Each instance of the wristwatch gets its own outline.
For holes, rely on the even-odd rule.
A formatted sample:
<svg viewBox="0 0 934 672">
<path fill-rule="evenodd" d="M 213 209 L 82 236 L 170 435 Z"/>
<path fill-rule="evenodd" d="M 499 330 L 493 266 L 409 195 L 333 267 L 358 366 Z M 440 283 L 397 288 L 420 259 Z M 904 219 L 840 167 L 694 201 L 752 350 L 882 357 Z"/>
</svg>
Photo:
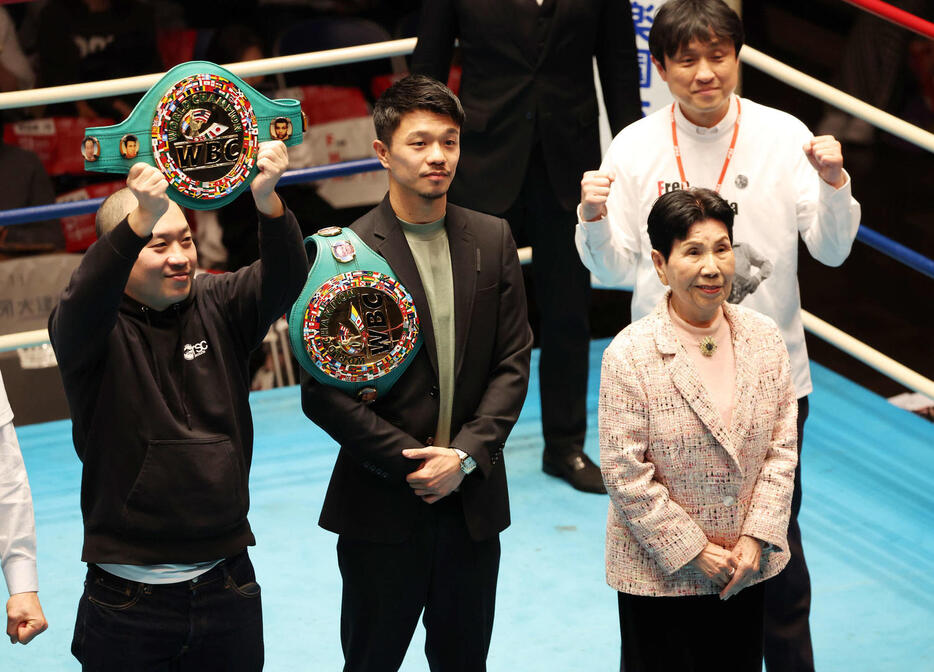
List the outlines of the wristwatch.
<svg viewBox="0 0 934 672">
<path fill-rule="evenodd" d="M 468 475 L 476 469 L 477 465 L 476 461 L 469 455 L 465 452 L 456 448 L 452 448 L 457 454 L 460 459 L 460 470 L 466 475 Z"/>
</svg>

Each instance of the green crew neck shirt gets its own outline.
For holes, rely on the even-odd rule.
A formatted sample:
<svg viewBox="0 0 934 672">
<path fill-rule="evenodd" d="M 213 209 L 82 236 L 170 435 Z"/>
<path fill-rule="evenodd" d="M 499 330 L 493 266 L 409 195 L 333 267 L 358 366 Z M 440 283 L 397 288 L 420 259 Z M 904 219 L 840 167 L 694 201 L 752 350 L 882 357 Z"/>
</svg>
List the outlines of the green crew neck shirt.
<svg viewBox="0 0 934 672">
<path fill-rule="evenodd" d="M 444 226 L 445 218 L 426 224 L 413 224 L 397 218 L 401 225 L 414 259 L 427 297 L 435 339 L 439 382 L 439 411 L 434 446 L 450 447 L 451 418 L 453 403 L 455 338 L 453 278 L 448 236 Z"/>
</svg>

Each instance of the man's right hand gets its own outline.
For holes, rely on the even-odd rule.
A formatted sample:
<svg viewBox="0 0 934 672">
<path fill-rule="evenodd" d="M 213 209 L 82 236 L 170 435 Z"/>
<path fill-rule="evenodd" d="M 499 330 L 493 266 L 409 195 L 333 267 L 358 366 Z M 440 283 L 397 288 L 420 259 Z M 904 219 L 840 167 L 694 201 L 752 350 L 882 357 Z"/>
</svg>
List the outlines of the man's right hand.
<svg viewBox="0 0 934 672">
<path fill-rule="evenodd" d="M 128 222 L 135 234 L 142 238 L 149 237 L 156 223 L 169 208 L 169 200 L 167 194 L 168 183 L 162 173 L 154 167 L 145 163 L 140 162 L 131 166 L 127 179 L 127 186 L 136 198 L 138 203 L 137 208 L 130 213 Z"/>
<path fill-rule="evenodd" d="M 607 217 L 607 211 L 606 204 L 611 185 L 615 179 L 615 175 L 609 172 L 593 171 L 586 171 L 583 176 L 581 183 L 581 208 L 580 213 L 583 221 L 595 221 Z"/>
</svg>

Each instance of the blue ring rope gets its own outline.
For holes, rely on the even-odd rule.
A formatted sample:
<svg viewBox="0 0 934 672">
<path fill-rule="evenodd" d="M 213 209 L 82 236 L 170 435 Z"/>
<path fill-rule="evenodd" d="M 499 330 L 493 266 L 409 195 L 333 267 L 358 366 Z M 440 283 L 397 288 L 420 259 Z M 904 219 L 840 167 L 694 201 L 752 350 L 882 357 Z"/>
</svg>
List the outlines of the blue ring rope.
<svg viewBox="0 0 934 672">
<path fill-rule="evenodd" d="M 70 216 L 87 214 L 95 212 L 106 198 L 102 197 L 91 199 L 0 211 L 0 226 L 8 226 Z M 383 169 L 377 158 L 369 158 L 301 169 L 285 172 L 278 184 L 287 185 L 350 175 Z"/>
<path fill-rule="evenodd" d="M 934 279 L 934 261 L 911 249 L 867 227 L 860 225 L 857 235 L 857 239 L 878 251 L 907 266 L 929 277 Z"/>
<path fill-rule="evenodd" d="M 105 198 L 95 198 L 86 200 L 0 211 L 0 226 L 7 226 L 95 212 Z M 880 252 L 913 269 L 929 277 L 934 279 L 934 260 L 926 257 L 915 251 L 860 224 L 857 239 Z M 369 158 L 289 171 L 280 178 L 280 184 L 287 185 L 350 175 L 382 169 L 379 159 Z"/>
</svg>

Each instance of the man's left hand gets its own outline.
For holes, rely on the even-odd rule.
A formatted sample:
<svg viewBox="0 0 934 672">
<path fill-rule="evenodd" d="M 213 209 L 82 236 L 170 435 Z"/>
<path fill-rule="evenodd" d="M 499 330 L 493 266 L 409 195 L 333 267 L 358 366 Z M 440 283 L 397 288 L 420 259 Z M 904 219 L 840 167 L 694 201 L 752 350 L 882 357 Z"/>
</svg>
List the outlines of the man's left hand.
<svg viewBox="0 0 934 672">
<path fill-rule="evenodd" d="M 26 645 L 38 635 L 47 629 L 48 624 L 44 615 L 36 592 L 24 592 L 12 595 L 7 602 L 7 633 L 12 644 L 20 643 Z"/>
<path fill-rule="evenodd" d="M 844 185 L 846 181 L 843 170 L 843 160 L 841 144 L 831 135 L 813 137 L 809 142 L 804 144 L 803 149 L 809 161 L 822 179 L 833 187 L 838 189 Z"/>
<path fill-rule="evenodd" d="M 284 208 L 281 201 L 275 192 L 275 188 L 279 180 L 288 167 L 289 161 L 287 150 L 283 142 L 279 141 L 268 141 L 260 144 L 257 159 L 258 174 L 254 178 L 251 184 L 251 188 L 257 208 L 261 213 L 269 217 L 278 217 L 284 215 Z"/>
<path fill-rule="evenodd" d="M 457 453 L 451 448 L 438 447 L 427 447 L 418 449 L 406 449 L 402 451 L 403 456 L 409 459 L 422 460 L 422 464 L 419 469 L 409 474 L 406 479 L 417 495 L 427 503 L 432 504 L 453 492 L 461 483 L 464 477 L 460 467 L 460 459 Z"/>
</svg>

